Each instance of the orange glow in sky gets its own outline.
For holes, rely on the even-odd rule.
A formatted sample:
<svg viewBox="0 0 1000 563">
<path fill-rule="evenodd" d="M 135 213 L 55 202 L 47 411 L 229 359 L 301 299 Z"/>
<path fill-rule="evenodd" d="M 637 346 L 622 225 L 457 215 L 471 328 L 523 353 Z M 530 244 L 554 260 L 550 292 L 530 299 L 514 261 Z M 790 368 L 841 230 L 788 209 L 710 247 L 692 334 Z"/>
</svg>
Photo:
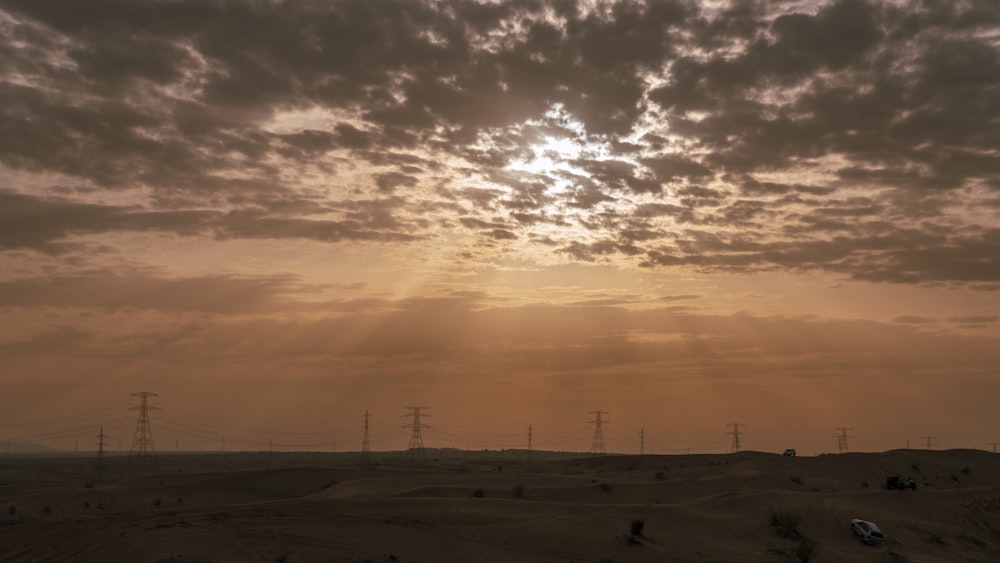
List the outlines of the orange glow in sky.
<svg viewBox="0 0 1000 563">
<path fill-rule="evenodd" d="M 649 452 L 727 451 L 727 424 L 745 424 L 744 449 L 835 452 L 835 428 L 850 427 L 856 448 L 884 451 L 932 434 L 940 447 L 982 447 L 999 440 L 1000 290 L 999 10 L 990 1 L 932 5 L 882 0 L 760 2 L 632 1 L 495 3 L 483 0 L 287 2 L 48 2 L 0 0 L 0 376 L 4 385 L 0 440 L 89 449 L 100 424 L 128 447 L 135 425 L 132 392 L 158 392 L 152 428 L 161 448 L 217 449 L 224 436 L 230 448 L 360 449 L 363 412 L 372 413 L 374 449 L 406 448 L 405 406 L 428 406 L 428 447 L 525 448 L 530 423 L 536 448 L 588 450 L 593 410 L 610 411 L 605 441 L 611 451 L 636 452 L 641 430 Z"/>
</svg>

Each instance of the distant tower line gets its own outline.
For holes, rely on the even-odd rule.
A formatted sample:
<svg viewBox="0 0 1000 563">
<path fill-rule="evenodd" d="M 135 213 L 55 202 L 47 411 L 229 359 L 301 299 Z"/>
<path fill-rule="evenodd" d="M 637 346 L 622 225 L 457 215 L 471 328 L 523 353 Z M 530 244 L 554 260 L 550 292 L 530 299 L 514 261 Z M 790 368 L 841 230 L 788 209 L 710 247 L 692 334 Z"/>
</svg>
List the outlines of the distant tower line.
<svg viewBox="0 0 1000 563">
<path fill-rule="evenodd" d="M 589 411 L 589 414 L 595 414 L 595 419 L 588 422 L 595 425 L 590 453 L 594 453 L 607 454 L 604 438 L 602 427 L 602 423 L 611 423 L 606 420 L 602 420 L 602 415 L 607 414 L 611 414 L 607 411 L 596 410 L 598 411 Z"/>
<path fill-rule="evenodd" d="M 849 451 L 848 442 L 849 437 L 848 432 L 854 428 L 840 427 L 836 429 L 839 432 L 837 436 L 838 444 L 838 453 L 843 453 Z"/>
<path fill-rule="evenodd" d="M 362 463 L 367 465 L 370 461 L 371 454 L 370 451 L 369 424 L 369 411 L 366 409 L 364 414 L 363 421 L 364 426 L 362 444 Z"/>
<path fill-rule="evenodd" d="M 531 424 L 529 424 L 528 429 L 528 438 L 527 451 L 529 459 L 532 457 L 533 445 L 533 429 Z"/>
<path fill-rule="evenodd" d="M 430 407 L 404 407 L 411 412 L 402 416 L 407 416 L 411 418 L 411 422 L 407 425 L 403 425 L 402 428 L 409 428 L 411 431 L 407 455 L 411 456 L 422 457 L 426 455 L 425 448 L 421 432 L 422 428 L 430 428 L 430 426 L 423 425 L 421 421 L 421 416 L 430 416 L 422 413 Z"/>
<path fill-rule="evenodd" d="M 998 453 L 998 446 L 1000 446 L 1000 442 L 991 442 L 987 443 L 992 447 L 992 452 L 994 453 Z"/>
<path fill-rule="evenodd" d="M 732 427 L 732 440 L 730 449 L 730 453 L 736 453 L 740 451 L 740 426 L 745 426 L 744 424 L 736 422 L 727 424 L 728 427 Z"/>
<path fill-rule="evenodd" d="M 644 444 L 645 440 L 644 429 L 640 429 L 640 443 L 639 454 L 644 456 L 645 452 Z"/>
<path fill-rule="evenodd" d="M 930 450 L 934 449 L 934 443 L 938 437 L 932 436 L 922 436 L 921 439 L 925 441 L 926 450 Z"/>
<path fill-rule="evenodd" d="M 149 397 L 158 397 L 158 394 L 144 391 L 142 392 L 132 393 L 131 396 L 140 398 L 140 404 L 129 408 L 130 411 L 138 411 L 139 415 L 135 433 L 130 450 L 130 455 L 136 455 L 140 458 L 153 454 L 155 451 L 150 421 L 149 411 L 154 410 L 159 410 L 159 408 L 149 404 Z"/>
</svg>

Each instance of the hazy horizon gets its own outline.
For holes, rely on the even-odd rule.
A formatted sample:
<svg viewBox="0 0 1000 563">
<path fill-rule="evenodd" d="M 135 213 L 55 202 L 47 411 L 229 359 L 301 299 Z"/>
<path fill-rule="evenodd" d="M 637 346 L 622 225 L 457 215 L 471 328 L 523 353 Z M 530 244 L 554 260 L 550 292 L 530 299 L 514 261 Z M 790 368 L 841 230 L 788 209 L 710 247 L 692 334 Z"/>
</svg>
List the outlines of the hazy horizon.
<svg viewBox="0 0 1000 563">
<path fill-rule="evenodd" d="M 770 0 L 560 1 L 365 0 L 307 1 L 0 0 L 0 441 L 34 436 L 55 447 L 93 450 L 99 426 L 130 444 L 135 427 L 132 392 L 155 391 L 162 410 L 151 419 L 157 449 L 210 446 L 231 430 L 232 440 L 360 447 L 363 413 L 372 413 L 372 449 L 406 448 L 405 406 L 428 406 L 427 447 L 525 448 L 529 423 L 538 448 L 590 449 L 592 410 L 611 412 L 604 436 L 609 451 L 636 453 L 642 429 L 648 451 L 727 450 L 727 423 L 745 424 L 744 449 L 837 451 L 836 428 L 851 427 L 850 450 L 889 451 L 933 436 L 936 449 L 980 447 L 1000 442 L 1000 87 L 1000 7 L 993 0 Z"/>
</svg>

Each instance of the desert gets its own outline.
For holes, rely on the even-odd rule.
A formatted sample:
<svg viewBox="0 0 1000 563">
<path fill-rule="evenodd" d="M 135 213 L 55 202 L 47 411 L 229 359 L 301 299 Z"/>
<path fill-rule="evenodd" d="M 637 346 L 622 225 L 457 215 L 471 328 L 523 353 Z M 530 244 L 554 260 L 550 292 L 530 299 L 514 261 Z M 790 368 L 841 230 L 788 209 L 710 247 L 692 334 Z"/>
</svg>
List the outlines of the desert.
<svg viewBox="0 0 1000 563">
<path fill-rule="evenodd" d="M 53 455 L 7 455 L 0 463 L 0 561 L 191 563 L 202 562 L 442 562 L 561 561 L 565 562 L 742 561 L 885 561 L 889 562 L 996 561 L 1000 556 L 1000 455 L 978 450 L 905 450 L 792 457 L 752 451 L 705 455 L 594 455 L 519 450 L 474 452 L 429 449 L 421 457 L 403 452 L 375 452 L 364 461 L 358 453 L 207 453 L 107 456 L 99 471 L 94 458 Z M 848 529 L 854 517 L 876 522 L 887 535 L 884 545 L 863 545 Z M 885 490 L 885 476 L 900 473 L 913 478 L 917 490 Z"/>
</svg>

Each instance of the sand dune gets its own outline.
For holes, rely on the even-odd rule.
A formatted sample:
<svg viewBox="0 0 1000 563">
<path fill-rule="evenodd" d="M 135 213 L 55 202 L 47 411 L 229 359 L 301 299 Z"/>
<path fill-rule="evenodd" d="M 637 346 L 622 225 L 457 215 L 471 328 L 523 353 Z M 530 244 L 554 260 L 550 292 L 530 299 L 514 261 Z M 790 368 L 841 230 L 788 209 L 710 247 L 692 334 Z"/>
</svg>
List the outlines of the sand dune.
<svg viewBox="0 0 1000 563">
<path fill-rule="evenodd" d="M 428 460 L 410 461 L 397 454 L 376 455 L 372 466 L 362 467 L 352 454 L 249 454 L 160 456 L 154 464 L 137 465 L 126 458 L 111 458 L 99 476 L 92 458 L 5 457 L 0 462 L 0 561 L 242 562 L 401 561 L 405 562 L 604 561 L 796 561 L 800 540 L 783 537 L 769 522 L 774 510 L 799 517 L 801 534 L 818 542 L 813 562 L 870 561 L 907 562 L 1000 560 L 1000 455 L 972 450 L 930 451 L 901 450 L 874 454 L 859 453 L 793 458 L 750 452 L 728 455 L 569 457 L 528 460 L 521 454 L 433 452 Z M 890 538 L 883 547 L 861 545 L 847 530 L 851 517 L 876 521 Z M 918 491 L 886 491 L 883 486 L 886 473 L 907 473 L 918 482 Z M 632 519 L 644 520 L 642 536 L 629 535 Z"/>
</svg>

